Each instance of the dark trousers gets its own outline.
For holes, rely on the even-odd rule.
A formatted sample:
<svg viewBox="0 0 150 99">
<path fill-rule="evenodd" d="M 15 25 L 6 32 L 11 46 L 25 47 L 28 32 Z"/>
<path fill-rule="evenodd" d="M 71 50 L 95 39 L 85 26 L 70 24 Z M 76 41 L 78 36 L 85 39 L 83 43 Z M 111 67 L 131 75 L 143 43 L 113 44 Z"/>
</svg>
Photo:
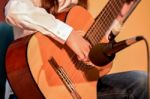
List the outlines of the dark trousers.
<svg viewBox="0 0 150 99">
<path fill-rule="evenodd" d="M 139 71 L 131 71 L 127 72 L 117 73 L 105 76 L 103 78 L 99 79 L 97 87 L 98 95 L 97 94 L 98 99 L 148 99 L 148 93 L 147 78 L 147 74 L 145 72 Z"/>
<path fill-rule="evenodd" d="M 6 79 L 5 64 L 5 56 L 8 45 L 12 42 L 13 38 L 13 32 L 12 27 L 7 24 L 3 22 L 3 24 L 1 21 L 0 26 L 0 99 L 4 99 L 5 91 L 5 85 Z"/>
</svg>

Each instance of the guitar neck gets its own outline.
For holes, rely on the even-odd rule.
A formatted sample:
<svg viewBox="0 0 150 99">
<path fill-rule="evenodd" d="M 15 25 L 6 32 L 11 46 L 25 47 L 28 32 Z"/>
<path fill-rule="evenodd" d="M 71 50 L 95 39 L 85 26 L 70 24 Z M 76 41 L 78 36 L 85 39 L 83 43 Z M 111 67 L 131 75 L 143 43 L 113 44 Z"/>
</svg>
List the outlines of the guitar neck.
<svg viewBox="0 0 150 99">
<path fill-rule="evenodd" d="M 124 4 L 129 2 L 133 0 L 109 0 L 107 4 L 105 6 L 101 12 L 97 17 L 95 20 L 95 21 L 91 27 L 88 31 L 86 35 L 85 34 L 85 38 L 92 44 L 90 45 L 94 45 L 92 46 L 96 45 L 98 42 L 99 44 L 99 42 L 106 33 L 108 29 L 109 29 L 113 22 L 119 14 L 120 13 L 122 8 Z M 140 0 L 134 0 L 134 2 L 135 2 L 126 15 L 123 20 L 123 22 L 125 22 L 131 13 L 137 5 L 138 4 Z"/>
</svg>

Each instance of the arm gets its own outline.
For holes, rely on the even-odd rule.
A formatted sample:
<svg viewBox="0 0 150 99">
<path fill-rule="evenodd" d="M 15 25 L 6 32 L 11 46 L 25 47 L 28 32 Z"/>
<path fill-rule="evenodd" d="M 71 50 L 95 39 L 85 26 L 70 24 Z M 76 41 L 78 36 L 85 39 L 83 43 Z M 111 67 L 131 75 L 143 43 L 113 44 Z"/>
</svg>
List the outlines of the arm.
<svg viewBox="0 0 150 99">
<path fill-rule="evenodd" d="M 7 4 L 5 9 L 6 21 L 14 26 L 18 27 L 22 29 L 25 29 L 33 31 L 39 31 L 42 33 L 50 36 L 61 43 L 64 44 L 64 43 L 72 49 L 77 55 L 79 59 L 79 60 L 86 61 L 87 59 L 90 48 L 89 49 L 90 44 L 78 33 L 75 33 L 78 31 L 73 30 L 73 28 L 66 24 L 62 22 L 57 19 L 52 15 L 46 12 L 45 9 L 39 7 L 34 5 L 35 4 L 31 1 L 33 0 L 9 0 L 8 4 Z"/>
<path fill-rule="evenodd" d="M 46 12 L 46 10 L 35 5 L 32 1 L 33 0 L 9 0 L 9 1 L 5 8 L 6 21 L 14 26 L 16 26 L 22 29 L 24 29 L 34 31 L 38 31 L 44 34 L 48 35 L 57 40 L 61 42 L 62 43 L 64 43 L 70 34 L 73 29 L 69 26 L 61 21 L 57 19 L 52 15 Z"/>
</svg>

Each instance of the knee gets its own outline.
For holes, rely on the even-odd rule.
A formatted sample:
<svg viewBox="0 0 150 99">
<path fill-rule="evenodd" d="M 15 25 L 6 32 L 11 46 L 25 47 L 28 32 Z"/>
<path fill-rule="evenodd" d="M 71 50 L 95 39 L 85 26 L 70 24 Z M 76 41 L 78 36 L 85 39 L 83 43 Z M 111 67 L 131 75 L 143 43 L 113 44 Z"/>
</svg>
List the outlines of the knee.
<svg viewBox="0 0 150 99">
<path fill-rule="evenodd" d="M 137 86 L 146 86 L 147 85 L 148 77 L 147 73 L 142 71 L 134 71 L 133 73 L 135 74 L 132 76 L 136 76 L 134 77 L 134 81 L 139 85 Z"/>
<path fill-rule="evenodd" d="M 133 80 L 132 81 L 133 81 L 132 86 L 130 86 L 131 89 L 134 89 L 134 92 L 136 92 L 137 93 L 137 91 L 138 91 L 138 93 L 140 92 L 140 93 L 147 92 L 147 87 L 148 87 L 147 81 L 148 82 L 148 76 L 146 72 L 142 72 L 142 71 L 133 71 L 131 75 L 132 75 L 132 78 Z M 139 90 L 139 91 L 138 90 Z"/>
<path fill-rule="evenodd" d="M 148 86 L 148 74 L 146 72 L 138 71 L 133 71 L 131 75 L 132 75 L 133 82 L 129 89 L 132 89 L 127 91 L 131 91 L 132 93 L 130 94 L 136 97 L 139 97 L 139 99 L 148 99 L 145 97 L 149 96 L 147 94 L 148 88 L 147 90 Z"/>
</svg>

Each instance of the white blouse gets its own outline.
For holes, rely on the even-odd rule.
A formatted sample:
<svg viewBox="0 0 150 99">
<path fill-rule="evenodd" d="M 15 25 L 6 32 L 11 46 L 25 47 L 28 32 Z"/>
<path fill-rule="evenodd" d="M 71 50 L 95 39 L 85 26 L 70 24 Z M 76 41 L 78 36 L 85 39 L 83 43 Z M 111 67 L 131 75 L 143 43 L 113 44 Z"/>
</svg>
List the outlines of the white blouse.
<svg viewBox="0 0 150 99">
<path fill-rule="evenodd" d="M 41 5 L 41 0 L 9 0 L 5 8 L 5 11 L 6 21 L 14 27 L 14 35 L 15 39 L 17 39 L 26 35 L 28 35 L 37 31 L 41 32 L 42 33 L 50 36 L 58 41 L 63 44 L 66 40 L 73 29 L 72 27 L 61 21 L 57 19 L 51 14 L 47 13 L 46 10 L 40 7 Z M 73 4 L 77 4 L 78 2 L 78 0 L 59 0 L 59 6 L 58 11 L 60 12 L 64 10 L 65 8 L 69 7 L 69 5 Z"/>
</svg>

